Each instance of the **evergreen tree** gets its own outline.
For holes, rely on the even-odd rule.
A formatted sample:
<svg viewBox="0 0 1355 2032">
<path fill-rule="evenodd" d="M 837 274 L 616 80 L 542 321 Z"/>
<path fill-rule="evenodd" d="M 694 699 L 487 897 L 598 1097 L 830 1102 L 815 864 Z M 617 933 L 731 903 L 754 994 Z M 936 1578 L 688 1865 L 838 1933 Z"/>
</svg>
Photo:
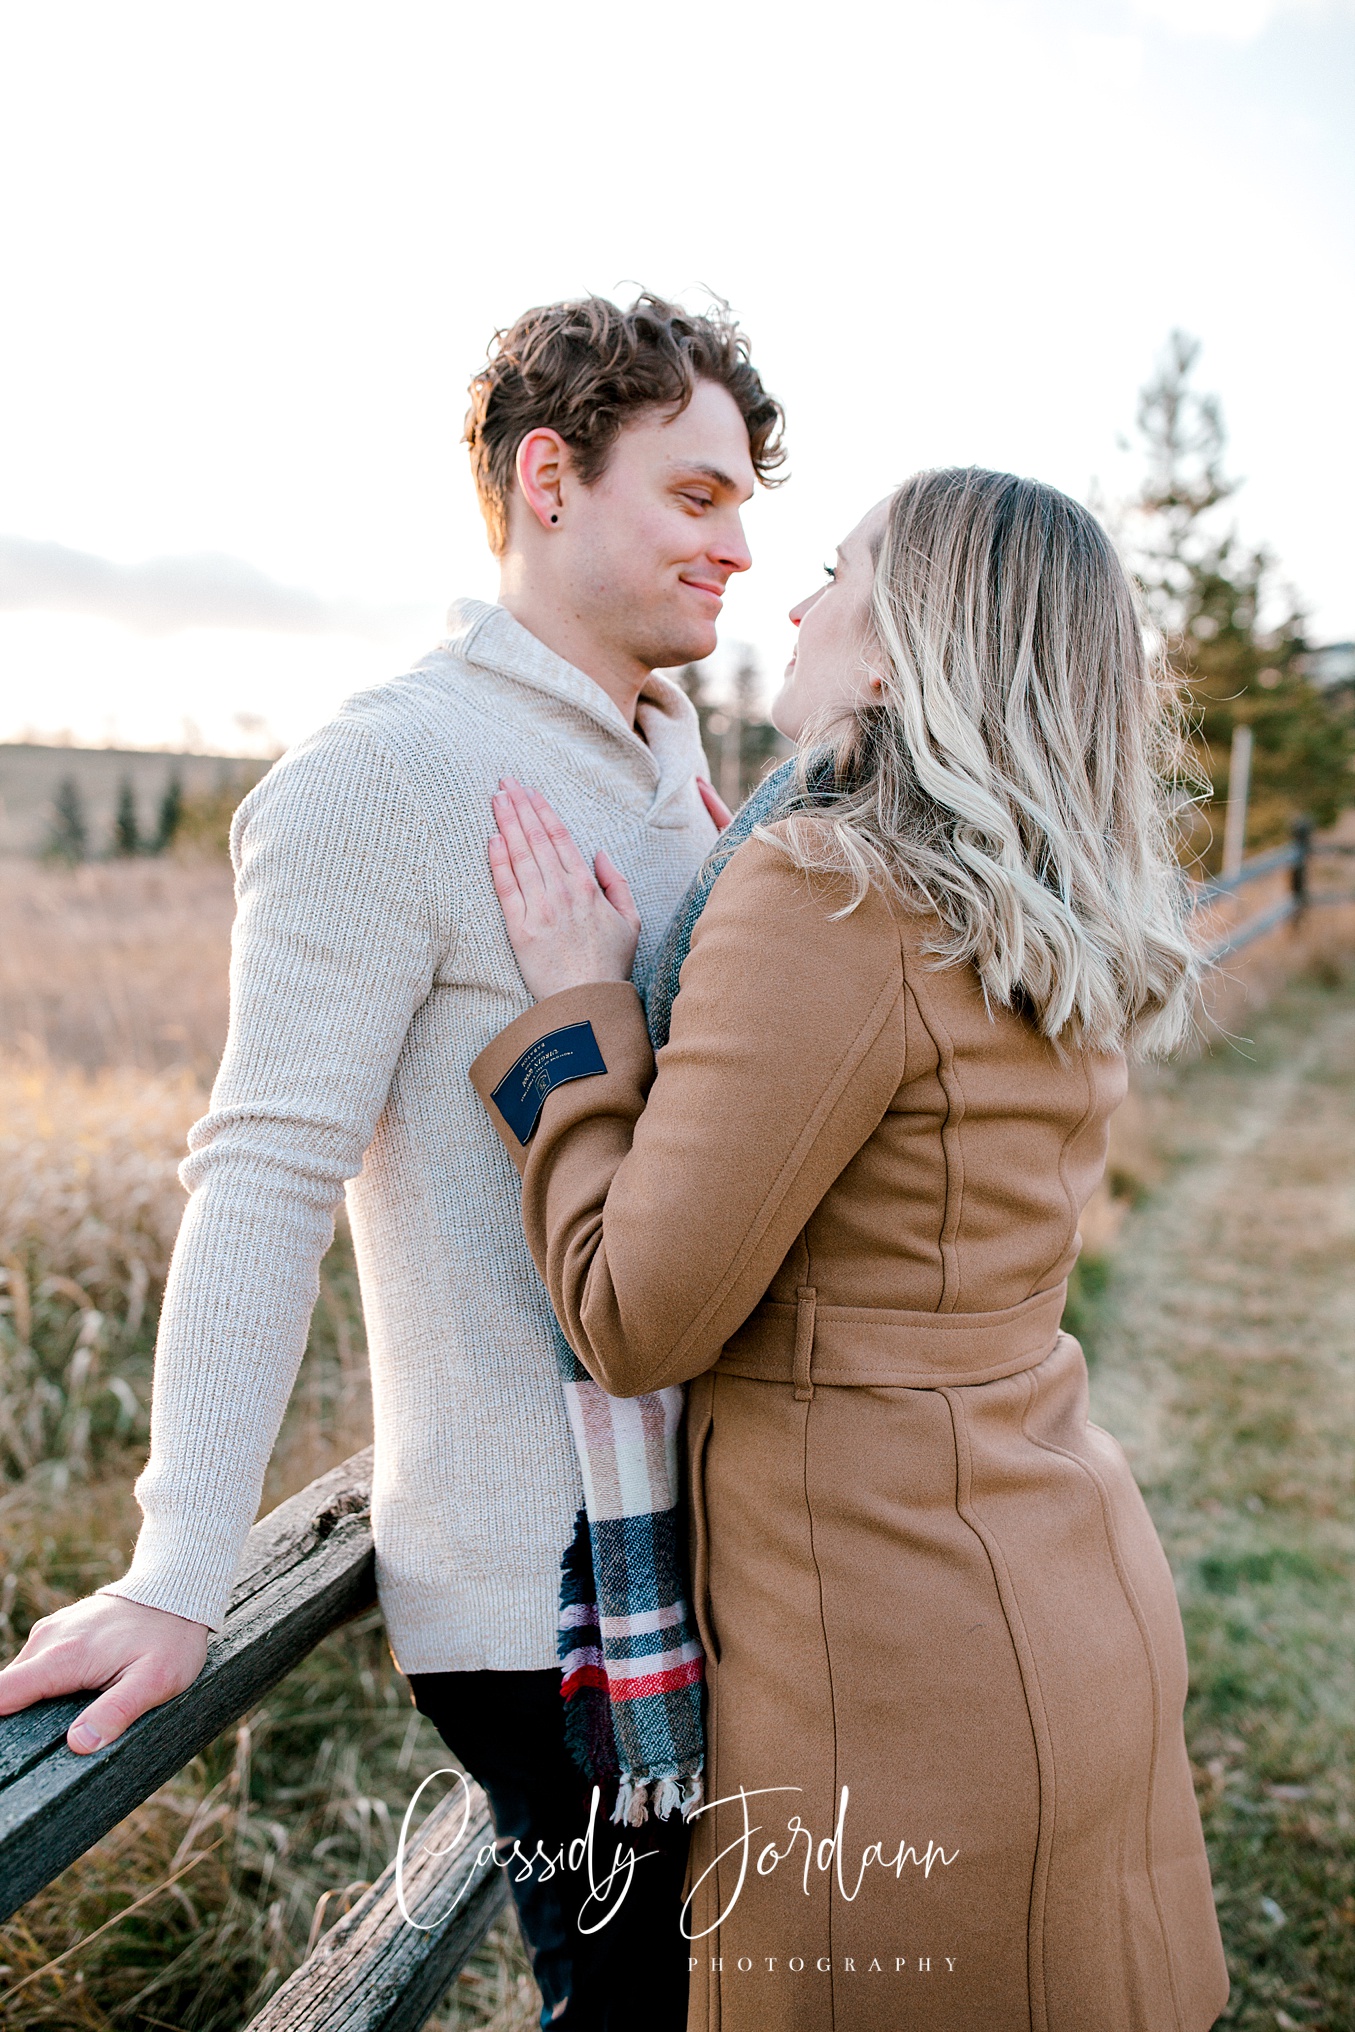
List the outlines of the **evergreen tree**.
<svg viewBox="0 0 1355 2032">
<path fill-rule="evenodd" d="M 59 782 L 54 798 L 47 850 L 48 857 L 73 865 L 84 860 L 88 850 L 88 829 L 79 785 L 72 776 L 65 776 Z"/>
<path fill-rule="evenodd" d="M 160 802 L 156 828 L 151 851 L 158 854 L 165 852 L 173 842 L 183 820 L 183 792 L 181 778 L 175 773 L 169 777 Z"/>
<path fill-rule="evenodd" d="M 708 703 L 708 688 L 706 682 L 706 663 L 692 662 L 675 670 L 671 674 L 676 682 L 686 693 L 698 710 Z"/>
<path fill-rule="evenodd" d="M 733 672 L 728 702 L 712 698 L 707 681 L 708 664 L 692 663 L 670 673 L 696 706 L 703 744 L 714 774 L 715 787 L 737 806 L 777 762 L 792 752 L 792 745 L 773 727 L 762 709 L 760 671 L 750 652 L 744 650 Z"/>
<path fill-rule="evenodd" d="M 1308 677 L 1306 619 L 1293 598 L 1280 596 L 1270 553 L 1243 545 L 1234 529 L 1219 530 L 1213 513 L 1240 485 L 1224 473 L 1225 433 L 1218 399 L 1191 386 L 1200 343 L 1178 331 L 1171 334 L 1162 366 L 1141 392 L 1137 420 L 1148 458 L 1144 485 L 1131 506 L 1129 533 L 1148 606 L 1188 692 L 1200 765 L 1213 787 L 1213 808 L 1203 813 L 1193 847 L 1213 869 L 1219 862 L 1233 728 L 1245 722 L 1254 735 L 1246 843 L 1253 849 L 1280 842 L 1300 816 L 1325 826 L 1355 797 L 1355 719 L 1349 698 L 1322 690 Z"/>
<path fill-rule="evenodd" d="M 134 788 L 129 778 L 125 777 L 120 782 L 114 822 L 113 852 L 117 857 L 131 857 L 140 854 L 142 846 Z"/>
<path fill-rule="evenodd" d="M 734 695 L 740 720 L 740 764 L 741 796 L 747 796 L 773 767 L 792 752 L 792 745 L 771 723 L 762 706 L 761 672 L 751 654 L 745 652 L 735 669 L 733 683 Z"/>
<path fill-rule="evenodd" d="M 687 694 L 696 710 L 703 749 L 717 785 L 720 771 L 721 742 L 728 718 L 716 700 L 712 698 L 708 681 L 709 663 L 705 661 L 690 663 L 672 671 L 671 676 Z"/>
</svg>

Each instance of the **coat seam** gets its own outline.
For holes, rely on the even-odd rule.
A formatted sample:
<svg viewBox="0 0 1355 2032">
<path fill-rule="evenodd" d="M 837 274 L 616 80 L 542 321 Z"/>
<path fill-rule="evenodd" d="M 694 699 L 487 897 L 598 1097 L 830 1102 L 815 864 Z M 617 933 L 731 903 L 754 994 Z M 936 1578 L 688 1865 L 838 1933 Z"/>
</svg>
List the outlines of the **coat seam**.
<svg viewBox="0 0 1355 2032">
<path fill-rule="evenodd" d="M 937 1244 L 941 1265 L 942 1288 L 936 1311 L 949 1314 L 958 1308 L 961 1285 L 958 1243 L 964 1196 L 964 1167 L 960 1128 L 965 1112 L 964 1094 L 956 1072 L 954 1040 L 905 967 L 905 979 L 912 992 L 919 1017 L 938 1055 L 937 1077 L 946 1101 L 946 1116 L 939 1130 L 946 1175 L 945 1195 Z"/>
<path fill-rule="evenodd" d="M 840 1773 L 837 1701 L 824 1598 L 823 1576 L 816 1545 L 814 1511 L 810 1493 L 809 1462 L 809 1425 L 813 1401 L 804 1404 L 802 1452 L 802 1485 L 809 1535 L 810 1556 L 813 1564 L 819 1608 L 819 1623 L 823 1646 L 832 1725 L 833 1811 L 835 1815 Z M 828 1886 L 827 1919 L 827 1944 L 830 1980 L 829 1992 L 830 2028 L 835 2022 L 835 1959 L 833 1949 L 834 1907 L 831 1877 Z"/>
<path fill-rule="evenodd" d="M 1106 1539 L 1122 1591 L 1135 1623 L 1148 1671 L 1152 1702 L 1152 1747 L 1150 1753 L 1144 1825 L 1145 1864 L 1159 1931 L 1178 2032 L 1184 2025 L 1170 1936 L 1163 1916 L 1154 1861 L 1152 1817 L 1162 1740 L 1162 1697 L 1159 1673 L 1142 1608 L 1122 1560 L 1104 1480 L 1092 1465 L 1072 1451 L 1031 1432 L 1027 1421 L 1039 1391 L 1032 1379 L 1020 1422 L 1023 1436 L 1038 1449 L 1069 1461 L 1087 1477 L 1097 1491 Z"/>
<path fill-rule="evenodd" d="M 710 1709 L 709 1728 L 709 1744 L 711 1767 L 709 1775 L 712 1799 L 719 1796 L 719 1743 L 720 1675 L 718 1661 L 709 1682 Z M 710 1968 L 709 1977 L 713 1985 L 713 2032 L 719 2032 L 723 2021 L 723 1957 L 720 1941 L 720 1928 L 717 1924 L 712 1934 L 707 1934 L 714 1952 L 707 1959 L 712 1963 L 719 1959 L 720 1969 Z M 717 1916 L 724 1911 L 718 1857 L 715 1869 L 714 1893 Z"/>
<path fill-rule="evenodd" d="M 966 1422 L 959 1390 L 941 1389 L 951 1416 L 957 1471 L 956 1512 L 978 1539 L 988 1560 L 1020 1676 L 1035 1751 L 1038 1789 L 1038 1822 L 1027 1929 L 1027 1979 L 1031 2032 L 1048 2032 L 1048 2004 L 1044 1972 L 1044 1938 L 1048 1881 L 1057 1809 L 1057 1786 L 1052 1738 L 1034 1655 L 998 1537 L 980 1519 L 972 1499 L 972 1466 Z"/>
<path fill-rule="evenodd" d="M 1064 1193 L 1070 1219 L 1070 1226 L 1060 1255 L 1065 1258 L 1079 1233 L 1080 1211 L 1074 1203 L 1074 1195 L 1069 1185 L 1067 1174 L 1068 1153 L 1073 1143 L 1082 1133 L 1096 1112 L 1096 1091 L 1089 1065 L 1084 1058 L 1082 1070 L 1087 1092 L 1087 1105 L 1076 1124 L 1067 1131 L 1060 1146 L 1057 1174 Z"/>
</svg>

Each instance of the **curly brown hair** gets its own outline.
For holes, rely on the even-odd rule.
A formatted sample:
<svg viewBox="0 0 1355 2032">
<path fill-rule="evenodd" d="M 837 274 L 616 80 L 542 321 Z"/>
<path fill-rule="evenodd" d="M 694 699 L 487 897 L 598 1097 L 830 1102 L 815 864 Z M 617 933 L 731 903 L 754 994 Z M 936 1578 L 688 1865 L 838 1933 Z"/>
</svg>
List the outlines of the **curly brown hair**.
<svg viewBox="0 0 1355 2032">
<path fill-rule="evenodd" d="M 656 407 L 685 408 L 699 379 L 708 379 L 728 389 L 746 423 L 753 466 L 764 486 L 777 484 L 774 475 L 785 459 L 782 406 L 767 393 L 749 357 L 749 345 L 726 304 L 718 300 L 709 312 L 695 315 L 645 291 L 626 310 L 597 295 L 533 308 L 493 337 L 486 366 L 473 378 L 464 434 L 492 550 L 501 555 L 508 538 L 508 507 L 516 482 L 516 456 L 523 437 L 535 428 L 553 428 L 570 448 L 578 476 L 586 485 L 600 477 L 620 430 L 639 412 Z"/>
</svg>

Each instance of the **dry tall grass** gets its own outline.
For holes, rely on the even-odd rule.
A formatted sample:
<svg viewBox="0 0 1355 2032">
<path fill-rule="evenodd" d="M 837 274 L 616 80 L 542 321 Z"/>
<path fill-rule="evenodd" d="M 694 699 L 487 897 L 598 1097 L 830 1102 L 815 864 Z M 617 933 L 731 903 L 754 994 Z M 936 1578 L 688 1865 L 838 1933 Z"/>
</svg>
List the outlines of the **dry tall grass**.
<svg viewBox="0 0 1355 2032">
<path fill-rule="evenodd" d="M 176 1176 L 188 1128 L 207 1105 L 207 1095 L 188 1070 L 156 1074 L 107 1067 L 91 1075 L 35 1056 L 0 1052 L 0 1470 L 12 1477 L 40 1471 L 55 1491 L 95 1470 L 110 1445 L 144 1440 L 148 1433 L 152 1348 L 163 1285 L 185 1198 Z M 371 1440 L 370 1394 L 356 1277 L 343 1216 L 334 1247 L 326 1260 L 308 1350 L 266 1485 L 267 1508 Z"/>
<path fill-rule="evenodd" d="M 176 1174 L 190 1125 L 203 1111 L 225 1037 L 232 883 L 229 865 L 220 857 L 103 863 L 69 870 L 10 860 L 0 867 L 0 1407 L 0 1467 L 10 1475 L 41 1469 L 55 1485 L 90 1472 L 106 1442 L 145 1439 L 154 1331 L 165 1273 L 184 1202 Z M 308 1353 L 268 1479 L 265 1499 L 271 1505 L 370 1439 L 370 1402 L 355 1276 L 343 1221 L 326 1265 Z"/>
<path fill-rule="evenodd" d="M 224 1041 L 227 1016 L 227 966 L 234 891 L 229 863 L 218 855 L 191 860 L 112 861 L 68 869 L 15 860 L 0 861 L 0 1043 L 84 1069 L 190 1070 L 204 1085 L 213 1078 Z"/>
<path fill-rule="evenodd" d="M 175 1169 L 187 1126 L 202 1109 L 204 1096 L 189 1073 L 153 1075 L 111 1067 L 91 1076 L 35 1057 L 0 1056 L 0 1349 L 0 1452 L 6 1473 L 22 1475 L 48 1461 L 57 1485 L 89 1472 L 92 1447 L 105 1438 L 140 1437 L 146 1430 L 148 1333 L 184 1204 Z"/>
</svg>

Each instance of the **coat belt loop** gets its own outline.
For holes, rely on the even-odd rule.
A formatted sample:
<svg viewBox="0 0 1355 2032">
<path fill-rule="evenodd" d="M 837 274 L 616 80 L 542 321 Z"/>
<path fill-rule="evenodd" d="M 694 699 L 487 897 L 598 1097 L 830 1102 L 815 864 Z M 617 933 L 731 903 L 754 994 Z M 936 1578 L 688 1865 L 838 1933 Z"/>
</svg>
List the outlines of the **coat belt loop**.
<svg viewBox="0 0 1355 2032">
<path fill-rule="evenodd" d="M 810 1376 L 815 1327 L 816 1287 L 801 1286 L 797 1288 L 797 1307 L 793 1367 L 794 1397 L 796 1401 L 810 1401 L 814 1395 L 814 1386 Z"/>
</svg>

